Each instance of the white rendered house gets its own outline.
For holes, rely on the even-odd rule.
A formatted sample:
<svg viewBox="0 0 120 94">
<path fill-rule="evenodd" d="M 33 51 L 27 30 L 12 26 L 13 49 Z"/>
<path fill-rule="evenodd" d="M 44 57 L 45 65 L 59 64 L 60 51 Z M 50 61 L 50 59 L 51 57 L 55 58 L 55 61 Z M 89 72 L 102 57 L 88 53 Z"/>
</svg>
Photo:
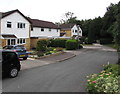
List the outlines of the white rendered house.
<svg viewBox="0 0 120 94">
<path fill-rule="evenodd" d="M 36 45 L 38 40 L 48 39 L 59 38 L 60 36 L 60 28 L 58 28 L 58 26 L 51 22 L 47 21 L 40 20 L 36 19 L 33 19 L 29 18 L 32 24 L 31 37 L 31 46 L 33 49 Z"/>
<path fill-rule="evenodd" d="M 1 45 L 2 47 L 6 45 L 17 45 L 15 44 L 23 45 L 28 49 L 30 49 L 30 25 L 31 23 L 28 18 L 23 15 L 19 10 L 12 10 L 14 11 L 4 12 L 6 13 L 1 13 L 2 15 L 2 17 L 0 21 L 0 30 L 1 40 L 0 38 L 1 42 Z"/>
</svg>

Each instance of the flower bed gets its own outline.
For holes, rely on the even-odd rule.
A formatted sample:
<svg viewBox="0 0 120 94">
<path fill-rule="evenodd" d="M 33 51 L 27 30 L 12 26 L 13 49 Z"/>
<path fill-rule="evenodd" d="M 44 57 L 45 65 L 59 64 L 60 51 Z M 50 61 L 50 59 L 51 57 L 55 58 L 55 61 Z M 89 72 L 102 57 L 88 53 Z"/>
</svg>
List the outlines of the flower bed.
<svg viewBox="0 0 120 94">
<path fill-rule="evenodd" d="M 88 80 L 87 81 L 87 91 L 92 94 L 100 93 L 103 92 L 101 93 L 105 93 L 109 94 L 107 93 L 117 94 L 119 93 L 120 94 L 120 70 L 119 72 L 120 68 L 120 65 L 117 65 L 109 64 L 105 66 L 104 65 L 104 70 L 102 71 L 98 74 L 93 74 L 89 76 L 87 76 Z"/>
<path fill-rule="evenodd" d="M 41 52 L 43 51 L 35 51 L 37 50 L 32 51 L 30 57 L 33 58 L 37 58 L 51 55 L 52 54 L 56 54 L 62 52 L 63 52 L 64 49 L 62 48 L 56 47 L 58 48 L 51 47 L 49 47 L 45 50 L 47 51 Z"/>
</svg>

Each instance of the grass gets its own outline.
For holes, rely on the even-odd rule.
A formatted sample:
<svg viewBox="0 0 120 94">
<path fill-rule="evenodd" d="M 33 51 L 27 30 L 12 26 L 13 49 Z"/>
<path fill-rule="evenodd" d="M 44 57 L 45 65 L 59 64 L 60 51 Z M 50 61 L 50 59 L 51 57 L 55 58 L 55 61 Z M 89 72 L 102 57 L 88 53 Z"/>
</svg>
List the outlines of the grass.
<svg viewBox="0 0 120 94">
<path fill-rule="evenodd" d="M 118 45 L 112 44 L 105 44 L 105 46 L 107 46 L 117 50 L 118 49 Z"/>
</svg>

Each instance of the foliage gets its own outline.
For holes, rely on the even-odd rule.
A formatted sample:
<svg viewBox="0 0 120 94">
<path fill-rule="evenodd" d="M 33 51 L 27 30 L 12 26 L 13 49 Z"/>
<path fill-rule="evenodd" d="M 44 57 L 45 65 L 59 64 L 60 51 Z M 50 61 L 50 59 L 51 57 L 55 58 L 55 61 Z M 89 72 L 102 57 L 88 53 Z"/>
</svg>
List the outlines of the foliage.
<svg viewBox="0 0 120 94">
<path fill-rule="evenodd" d="M 48 41 L 50 42 L 49 43 L 48 46 L 51 47 L 60 47 L 65 48 L 66 39 L 52 39 Z"/>
<path fill-rule="evenodd" d="M 119 83 L 120 78 L 120 74 L 118 72 L 120 71 L 118 71 L 120 67 L 120 65 L 109 65 L 109 64 L 105 66 L 103 71 L 100 72 L 102 73 L 97 74 L 95 74 L 91 75 L 86 77 L 88 77 L 87 88 L 88 91 L 93 94 L 100 93 L 102 92 L 106 94 L 108 93 L 117 94 L 115 93 L 120 93 L 120 87 L 118 83 Z"/>
<path fill-rule="evenodd" d="M 110 38 L 101 38 L 100 40 L 100 44 L 111 44 L 113 40 Z"/>
<path fill-rule="evenodd" d="M 45 40 L 39 40 L 37 43 L 36 50 L 39 51 L 46 51 L 47 47 L 47 41 Z"/>
<path fill-rule="evenodd" d="M 67 40 L 66 43 L 66 49 L 69 50 L 74 50 L 78 48 L 78 44 L 77 40 Z"/>
<path fill-rule="evenodd" d="M 38 57 L 44 56 L 44 53 L 40 51 L 38 51 L 37 54 Z"/>
</svg>

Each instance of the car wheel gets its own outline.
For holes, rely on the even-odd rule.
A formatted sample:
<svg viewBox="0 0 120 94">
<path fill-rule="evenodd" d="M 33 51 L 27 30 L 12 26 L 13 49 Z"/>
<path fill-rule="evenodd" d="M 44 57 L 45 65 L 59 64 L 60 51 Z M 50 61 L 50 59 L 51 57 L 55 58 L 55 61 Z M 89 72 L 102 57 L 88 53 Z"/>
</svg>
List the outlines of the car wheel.
<svg viewBox="0 0 120 94">
<path fill-rule="evenodd" d="M 27 57 L 24 57 L 23 60 L 27 60 Z"/>
<path fill-rule="evenodd" d="M 9 77 L 13 78 L 17 76 L 18 74 L 18 69 L 16 67 L 12 67 L 14 68 L 11 68 L 9 73 Z"/>
</svg>

